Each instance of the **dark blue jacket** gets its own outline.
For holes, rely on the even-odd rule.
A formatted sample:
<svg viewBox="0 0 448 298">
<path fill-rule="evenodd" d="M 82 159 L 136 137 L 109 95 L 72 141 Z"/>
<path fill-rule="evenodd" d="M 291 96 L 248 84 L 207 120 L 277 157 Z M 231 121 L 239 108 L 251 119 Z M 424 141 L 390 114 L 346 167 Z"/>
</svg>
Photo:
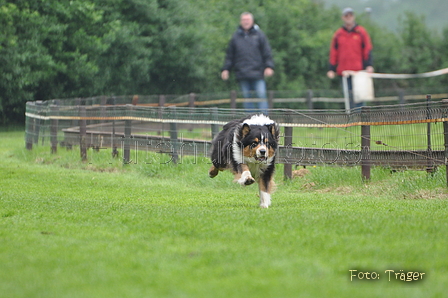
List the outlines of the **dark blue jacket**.
<svg viewBox="0 0 448 298">
<path fill-rule="evenodd" d="M 252 79 L 264 79 L 264 71 L 267 67 L 274 69 L 274 63 L 272 57 L 271 48 L 265 35 L 256 25 L 246 32 L 240 26 L 233 35 L 229 43 L 226 53 L 225 61 L 222 70 L 234 70 L 237 80 Z"/>
</svg>

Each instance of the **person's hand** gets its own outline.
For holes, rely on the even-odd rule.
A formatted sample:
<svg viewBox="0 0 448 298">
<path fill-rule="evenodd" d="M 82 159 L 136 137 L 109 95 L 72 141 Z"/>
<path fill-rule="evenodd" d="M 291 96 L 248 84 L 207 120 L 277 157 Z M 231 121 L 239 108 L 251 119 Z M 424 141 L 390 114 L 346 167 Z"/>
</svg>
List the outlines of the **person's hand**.
<svg viewBox="0 0 448 298">
<path fill-rule="evenodd" d="M 333 79 L 335 76 L 335 72 L 331 70 L 330 69 L 327 73 L 327 77 L 331 79 Z"/>
<path fill-rule="evenodd" d="M 227 70 L 223 70 L 221 74 L 222 81 L 223 80 L 225 81 L 229 79 L 229 71 Z"/>
<path fill-rule="evenodd" d="M 266 68 L 264 71 L 264 75 L 265 77 L 269 77 L 273 75 L 274 74 L 274 70 L 271 68 Z"/>
<path fill-rule="evenodd" d="M 368 66 L 367 65 L 366 70 L 368 73 L 373 73 L 374 72 L 374 68 L 372 66 Z"/>
</svg>

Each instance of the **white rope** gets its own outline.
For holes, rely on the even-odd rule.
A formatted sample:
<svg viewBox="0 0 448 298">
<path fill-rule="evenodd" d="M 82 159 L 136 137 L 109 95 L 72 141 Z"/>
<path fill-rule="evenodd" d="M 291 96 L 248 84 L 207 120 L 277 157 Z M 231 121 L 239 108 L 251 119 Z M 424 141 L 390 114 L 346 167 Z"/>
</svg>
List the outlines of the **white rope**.
<svg viewBox="0 0 448 298">
<path fill-rule="evenodd" d="M 443 68 L 445 69 L 441 69 L 434 71 L 429 72 L 414 74 L 398 74 L 376 73 L 368 73 L 372 78 L 385 79 L 403 79 L 422 78 L 426 78 L 438 76 L 446 74 L 448 74 L 448 68 Z M 356 71 L 344 71 L 343 75 L 346 76 L 353 75 L 357 73 Z"/>
</svg>

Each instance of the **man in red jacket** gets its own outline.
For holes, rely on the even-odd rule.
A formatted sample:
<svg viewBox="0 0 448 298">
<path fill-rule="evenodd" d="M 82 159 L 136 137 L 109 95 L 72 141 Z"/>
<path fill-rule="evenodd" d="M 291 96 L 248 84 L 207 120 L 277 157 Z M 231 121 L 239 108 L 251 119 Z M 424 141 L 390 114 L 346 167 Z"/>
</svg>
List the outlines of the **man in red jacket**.
<svg viewBox="0 0 448 298">
<path fill-rule="evenodd" d="M 374 71 L 372 64 L 372 58 L 371 53 L 373 48 L 370 37 L 365 28 L 356 23 L 353 9 L 349 8 L 345 8 L 342 13 L 343 26 L 334 33 L 331 43 L 329 58 L 329 62 L 330 66 L 327 75 L 330 79 L 334 78 L 336 74 L 340 76 L 348 75 L 345 71 L 356 71 L 365 70 L 371 73 Z M 352 90 L 351 77 L 348 77 L 348 86 L 350 92 Z"/>
</svg>

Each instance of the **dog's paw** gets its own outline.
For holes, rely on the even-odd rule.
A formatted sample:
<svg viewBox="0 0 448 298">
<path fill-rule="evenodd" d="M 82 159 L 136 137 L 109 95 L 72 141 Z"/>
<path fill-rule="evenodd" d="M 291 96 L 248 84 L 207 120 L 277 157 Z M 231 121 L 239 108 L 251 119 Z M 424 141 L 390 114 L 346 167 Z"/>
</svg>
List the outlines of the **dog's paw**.
<svg viewBox="0 0 448 298">
<path fill-rule="evenodd" d="M 245 171 L 241 174 L 241 178 L 237 181 L 240 185 L 250 185 L 254 183 L 255 181 L 255 180 L 251 175 L 249 171 Z"/>
<path fill-rule="evenodd" d="M 271 204 L 271 197 L 269 193 L 262 191 L 260 191 L 260 207 L 263 208 L 268 208 Z"/>
<path fill-rule="evenodd" d="M 250 185 L 254 183 L 255 181 L 255 179 L 251 177 L 249 177 L 245 180 L 244 185 Z"/>
<path fill-rule="evenodd" d="M 209 171 L 209 177 L 212 178 L 213 178 L 218 175 L 219 171 L 219 169 L 213 166 L 212 166 L 210 170 Z"/>
</svg>

